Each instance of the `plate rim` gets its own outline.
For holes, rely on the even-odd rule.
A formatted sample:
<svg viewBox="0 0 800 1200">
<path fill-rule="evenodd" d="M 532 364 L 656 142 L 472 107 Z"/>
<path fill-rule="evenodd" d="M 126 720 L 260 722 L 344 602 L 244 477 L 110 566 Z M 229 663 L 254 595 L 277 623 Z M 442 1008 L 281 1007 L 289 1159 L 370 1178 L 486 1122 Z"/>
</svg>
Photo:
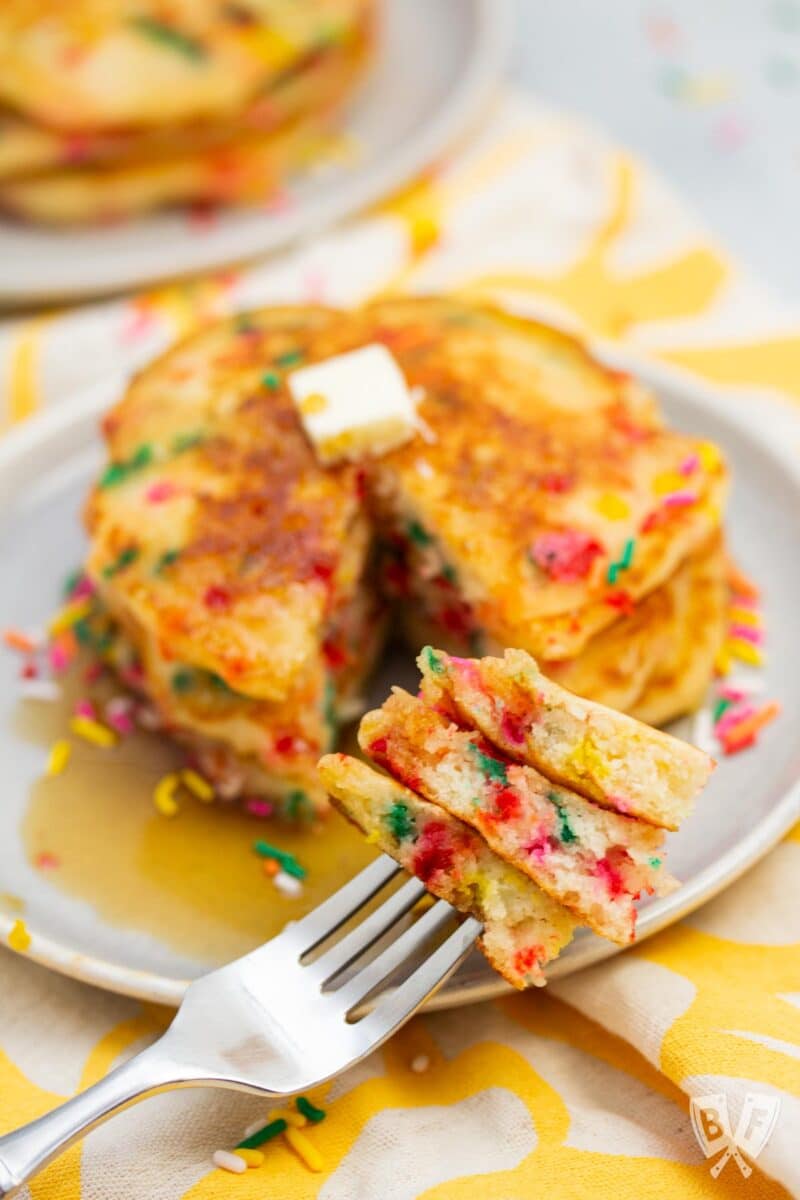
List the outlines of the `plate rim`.
<svg viewBox="0 0 800 1200">
<path fill-rule="evenodd" d="M 194 277 L 226 267 L 239 267 L 275 253 L 285 251 L 401 189 L 411 179 L 419 175 L 451 146 L 488 103 L 509 61 L 514 26 L 512 0 L 471 0 L 470 9 L 474 24 L 473 49 L 452 91 L 421 129 L 400 146 L 397 153 L 371 164 L 364 172 L 345 177 L 340 186 L 281 218 L 276 235 L 276 224 L 268 221 L 252 230 L 231 230 L 227 250 L 222 247 L 197 262 L 163 270 L 138 268 L 135 254 L 126 254 L 121 262 L 114 282 L 101 271 L 94 281 L 84 279 L 85 263 L 72 285 L 38 282 L 26 279 L 8 284 L 0 280 L 0 317 L 12 305 L 87 300 Z M 62 235 L 69 238 L 68 228 Z"/>
<path fill-rule="evenodd" d="M 800 776 L 786 790 L 768 814 L 728 850 L 673 893 L 647 905 L 639 915 L 635 946 L 696 910 L 736 880 L 770 851 L 800 817 Z M 588 341 L 590 350 L 610 365 L 630 372 L 655 389 L 671 390 L 691 404 L 708 410 L 734 433 L 743 434 L 779 463 L 800 492 L 800 457 L 791 451 L 786 441 L 770 436 L 765 425 L 754 424 L 732 401 L 732 390 L 722 390 L 681 368 L 648 359 L 606 343 Z M 73 979 L 140 1000 L 178 1007 L 189 982 L 113 962 L 73 950 L 30 927 L 31 944 L 23 956 Z M 107 376 L 49 410 L 41 412 L 0 440 L 0 471 L 66 433 L 83 438 L 85 424 L 95 421 L 125 386 L 127 375 Z M 427 1010 L 452 1008 L 511 994 L 514 990 L 500 978 L 459 984 L 455 975 L 426 1003 Z M 555 983 L 582 969 L 618 955 L 626 948 L 589 936 L 574 945 L 576 950 L 556 960 L 548 970 L 548 980 Z M 0 938 L 4 943 L 19 914 L 0 912 Z M 750 394 L 753 389 L 737 389 L 740 396 Z"/>
</svg>

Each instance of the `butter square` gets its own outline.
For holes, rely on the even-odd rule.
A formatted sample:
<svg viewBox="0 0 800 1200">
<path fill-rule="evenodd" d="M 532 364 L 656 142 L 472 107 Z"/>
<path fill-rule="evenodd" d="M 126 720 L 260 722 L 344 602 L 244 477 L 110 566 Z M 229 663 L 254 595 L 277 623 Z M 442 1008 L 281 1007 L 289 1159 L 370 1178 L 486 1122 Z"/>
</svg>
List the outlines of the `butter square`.
<svg viewBox="0 0 800 1200">
<path fill-rule="evenodd" d="M 287 376 L 287 383 L 305 432 L 321 464 L 332 465 L 346 460 L 356 461 L 366 456 L 379 456 L 409 441 L 416 434 L 416 417 L 414 399 L 396 360 L 382 344 L 372 344 L 293 371 Z"/>
</svg>

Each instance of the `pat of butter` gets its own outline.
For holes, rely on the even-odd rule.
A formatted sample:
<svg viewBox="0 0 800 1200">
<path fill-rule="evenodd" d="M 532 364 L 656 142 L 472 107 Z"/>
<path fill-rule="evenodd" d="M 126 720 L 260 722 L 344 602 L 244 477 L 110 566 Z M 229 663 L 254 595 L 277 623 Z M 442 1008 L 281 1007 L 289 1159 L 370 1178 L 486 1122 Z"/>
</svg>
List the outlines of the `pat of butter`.
<svg viewBox="0 0 800 1200">
<path fill-rule="evenodd" d="M 322 465 L 331 465 L 346 460 L 355 461 L 367 455 L 378 456 L 409 441 L 417 431 L 414 400 L 403 375 L 391 353 L 382 344 L 372 344 L 293 371 L 287 378 L 288 386 L 304 429 Z"/>
</svg>

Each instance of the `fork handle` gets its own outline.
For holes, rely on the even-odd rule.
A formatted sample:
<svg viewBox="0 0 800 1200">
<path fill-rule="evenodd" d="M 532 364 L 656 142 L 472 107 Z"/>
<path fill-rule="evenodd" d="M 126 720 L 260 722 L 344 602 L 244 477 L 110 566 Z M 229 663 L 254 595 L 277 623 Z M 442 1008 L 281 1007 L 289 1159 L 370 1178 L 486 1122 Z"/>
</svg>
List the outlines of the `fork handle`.
<svg viewBox="0 0 800 1200">
<path fill-rule="evenodd" d="M 181 1084 L 180 1072 L 168 1054 L 159 1051 L 158 1041 L 92 1086 L 45 1115 L 0 1138 L 0 1200 L 12 1196 L 33 1176 L 83 1135 L 130 1105 L 147 1096 Z"/>
</svg>

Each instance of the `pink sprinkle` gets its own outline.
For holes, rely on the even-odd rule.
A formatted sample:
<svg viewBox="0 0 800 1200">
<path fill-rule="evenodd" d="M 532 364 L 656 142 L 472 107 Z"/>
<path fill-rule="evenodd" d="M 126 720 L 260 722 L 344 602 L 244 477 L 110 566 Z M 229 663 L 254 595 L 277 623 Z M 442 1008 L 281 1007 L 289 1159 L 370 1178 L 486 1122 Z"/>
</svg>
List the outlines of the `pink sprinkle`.
<svg viewBox="0 0 800 1200">
<path fill-rule="evenodd" d="M 173 481 L 167 480 L 162 480 L 154 483 L 148 488 L 145 494 L 146 502 L 155 504 L 163 502 L 170 499 L 180 492 L 180 488 Z"/>
<path fill-rule="evenodd" d="M 629 813 L 631 808 L 630 803 L 625 797 L 610 794 L 607 798 L 609 803 L 613 806 L 614 809 L 620 813 L 625 814 Z"/>
<path fill-rule="evenodd" d="M 691 475 L 698 469 L 699 463 L 699 458 L 697 454 L 691 454 L 682 462 L 679 468 L 679 473 L 684 476 L 687 477 Z"/>
<path fill-rule="evenodd" d="M 36 857 L 34 861 L 37 868 L 44 870 L 54 869 L 60 866 L 61 860 L 54 854 L 47 852 L 41 852 Z"/>
<path fill-rule="evenodd" d="M 541 864 L 550 849 L 550 844 L 547 836 L 542 836 L 523 845 L 523 850 L 537 863 Z"/>
<path fill-rule="evenodd" d="M 122 735 L 128 735 L 132 733 L 135 727 L 133 719 L 133 702 L 129 697 L 119 696 L 111 699 L 105 707 L 105 714 L 106 722 L 114 729 Z"/>
<path fill-rule="evenodd" d="M 741 689 L 726 686 L 718 688 L 718 693 L 719 698 L 728 700 L 733 704 L 738 704 L 748 698 L 748 693 Z"/>
<path fill-rule="evenodd" d="M 759 598 L 753 595 L 733 592 L 731 599 L 731 607 L 746 608 L 755 611 L 759 608 Z"/>
<path fill-rule="evenodd" d="M 93 721 L 96 720 L 97 716 L 95 708 L 91 701 L 87 699 L 82 699 L 76 703 L 74 712 L 76 716 L 86 718 Z"/>
<path fill-rule="evenodd" d="M 55 674 L 60 674 L 66 671 L 75 657 L 75 650 L 68 641 L 59 639 L 50 644 L 48 651 L 48 658 L 51 669 Z"/>
<path fill-rule="evenodd" d="M 760 646 L 764 644 L 764 635 L 762 630 L 745 625 L 734 624 L 729 627 L 729 636 L 739 638 L 749 642 L 756 646 Z"/>
<path fill-rule="evenodd" d="M 456 667 L 457 673 L 471 685 L 479 690 L 482 690 L 479 672 L 476 662 L 470 659 L 453 656 L 451 656 L 449 661 Z"/>
<path fill-rule="evenodd" d="M 688 506 L 697 502 L 697 493 L 687 490 L 681 490 L 666 495 L 663 499 L 664 506 L 670 508 L 675 507 Z"/>
<path fill-rule="evenodd" d="M 553 532 L 540 535 L 531 546 L 531 558 L 551 579 L 561 582 L 576 582 L 585 578 L 590 572 L 596 558 L 603 553 L 603 546 L 588 534 L 578 530 L 567 530 L 562 532 Z"/>
<path fill-rule="evenodd" d="M 69 599 L 75 601 L 93 596 L 97 590 L 93 582 L 87 575 L 82 575 L 78 580 L 69 595 Z"/>
<path fill-rule="evenodd" d="M 250 815 L 261 818 L 270 818 L 274 813 L 274 806 L 266 800 L 255 798 L 247 799 L 245 806 L 246 810 Z"/>
<path fill-rule="evenodd" d="M 714 727 L 714 735 L 719 738 L 724 737 L 730 729 L 734 727 L 741 721 L 746 719 L 755 714 L 757 710 L 755 706 L 751 704 L 746 704 L 743 706 L 737 706 L 726 711 L 720 718 Z"/>
</svg>

